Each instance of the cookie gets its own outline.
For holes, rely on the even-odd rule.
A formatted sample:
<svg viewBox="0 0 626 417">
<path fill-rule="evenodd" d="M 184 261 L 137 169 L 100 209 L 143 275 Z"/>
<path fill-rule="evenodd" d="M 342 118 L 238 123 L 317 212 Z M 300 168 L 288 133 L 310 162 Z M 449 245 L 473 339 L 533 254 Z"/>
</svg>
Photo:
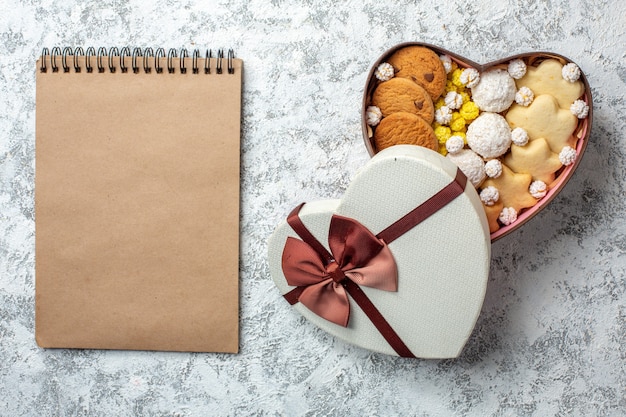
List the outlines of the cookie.
<svg viewBox="0 0 626 417">
<path fill-rule="evenodd" d="M 499 201 L 506 207 L 513 207 L 517 213 L 522 209 L 531 207 L 537 203 L 537 199 L 532 196 L 529 191 L 529 187 L 532 181 L 532 177 L 530 174 L 516 173 L 504 164 L 502 164 L 502 174 L 497 178 L 488 178 L 482 183 L 482 188 L 493 186 L 498 189 L 499 195 Z"/>
<path fill-rule="evenodd" d="M 423 87 L 429 94 L 434 103 L 444 91 L 447 79 L 445 69 L 438 55 L 428 48 L 420 46 L 409 46 L 399 49 L 386 61 L 393 66 L 396 72 L 396 77 L 408 78 Z"/>
<path fill-rule="evenodd" d="M 374 141 L 377 151 L 380 151 L 391 146 L 401 144 L 410 144 L 422 146 L 436 151 L 438 147 L 437 139 L 430 124 L 420 117 L 412 113 L 404 112 L 397 112 L 383 118 L 377 127 L 374 133 Z"/>
<path fill-rule="evenodd" d="M 533 180 L 538 180 L 550 185 L 555 180 L 555 173 L 562 165 L 558 154 L 552 152 L 546 140 L 542 138 L 538 138 L 529 142 L 526 146 L 511 145 L 510 153 L 505 156 L 503 163 L 517 173 L 524 173 L 532 175 Z"/>
<path fill-rule="evenodd" d="M 566 146 L 575 147 L 576 139 L 572 135 L 578 124 L 578 120 L 576 116 L 572 114 L 570 110 L 560 108 L 557 101 L 552 95 L 547 94 L 543 94 L 536 97 L 528 107 L 521 106 L 517 104 L 513 104 L 507 113 L 505 117 L 512 130 L 518 127 L 525 129 L 531 141 L 540 138 L 545 138 L 553 152 L 558 153 Z"/>
<path fill-rule="evenodd" d="M 536 67 L 528 67 L 525 75 L 515 82 L 518 88 L 525 86 L 531 89 L 535 96 L 546 94 L 552 95 L 558 103 L 559 107 L 565 109 L 569 109 L 570 105 L 584 93 L 584 85 L 580 80 L 570 81 L 563 78 L 563 65 L 557 59 L 547 59 L 542 62 Z"/>
<path fill-rule="evenodd" d="M 494 233 L 500 229 L 500 224 L 498 223 L 498 219 L 501 212 L 504 207 L 502 201 L 498 201 L 491 206 L 483 205 L 483 207 L 487 217 L 490 233 Z"/>
<path fill-rule="evenodd" d="M 407 112 L 415 114 L 423 119 L 430 124 L 434 118 L 434 106 L 431 98 L 424 88 L 409 79 L 395 77 L 378 85 L 372 96 L 372 105 L 377 106 L 381 111 L 384 117 L 397 112 Z"/>
</svg>

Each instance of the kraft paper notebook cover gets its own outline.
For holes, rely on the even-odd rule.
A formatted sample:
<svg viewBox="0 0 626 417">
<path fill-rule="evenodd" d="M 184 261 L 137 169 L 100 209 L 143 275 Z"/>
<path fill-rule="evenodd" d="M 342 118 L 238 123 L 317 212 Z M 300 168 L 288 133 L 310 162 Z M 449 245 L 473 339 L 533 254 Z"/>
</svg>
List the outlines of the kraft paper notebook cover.
<svg viewBox="0 0 626 417">
<path fill-rule="evenodd" d="M 75 50 L 54 48 L 50 54 L 46 49 L 37 63 L 36 90 L 36 170 L 35 193 L 36 227 L 36 340 L 41 347 L 223 352 L 238 352 L 239 173 L 242 62 L 230 53 L 206 54 L 146 49 Z"/>
</svg>

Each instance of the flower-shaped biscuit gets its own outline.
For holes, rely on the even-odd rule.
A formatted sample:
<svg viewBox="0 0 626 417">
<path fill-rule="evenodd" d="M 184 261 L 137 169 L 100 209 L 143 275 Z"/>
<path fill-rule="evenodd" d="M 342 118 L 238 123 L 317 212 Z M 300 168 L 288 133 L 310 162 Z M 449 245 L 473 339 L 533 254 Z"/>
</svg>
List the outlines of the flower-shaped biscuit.
<svg viewBox="0 0 626 417">
<path fill-rule="evenodd" d="M 529 187 L 532 181 L 532 177 L 530 174 L 516 173 L 509 168 L 504 164 L 502 164 L 502 174 L 497 178 L 487 178 L 482 184 L 482 189 L 492 186 L 498 190 L 499 194 L 499 201 L 501 201 L 504 207 L 513 207 L 517 213 L 522 209 L 531 207 L 538 202 L 529 192 Z"/>
<path fill-rule="evenodd" d="M 512 129 L 520 127 L 526 130 L 531 141 L 540 138 L 545 138 L 553 152 L 558 153 L 566 146 L 575 146 L 576 140 L 572 135 L 578 124 L 578 118 L 573 115 L 569 109 L 563 109 L 558 106 L 558 101 L 552 96 L 547 94 L 543 94 L 536 97 L 530 105 L 526 107 L 515 104 L 510 108 L 506 115 L 506 119 Z"/>
<path fill-rule="evenodd" d="M 584 93 L 584 85 L 580 80 L 571 82 L 563 78 L 562 72 L 563 66 L 557 59 L 548 59 L 540 63 L 537 67 L 528 66 L 525 76 L 515 82 L 518 89 L 524 86 L 530 88 L 536 96 L 544 94 L 550 94 L 556 99 L 560 107 L 565 109 L 569 109 L 570 105 Z"/>
<path fill-rule="evenodd" d="M 555 173 L 562 165 L 558 154 L 552 152 L 548 144 L 545 139 L 540 138 L 531 141 L 525 146 L 512 145 L 509 153 L 504 159 L 504 163 L 514 171 L 518 173 L 524 173 L 531 174 L 534 180 L 540 180 L 547 184 L 551 184 L 555 177 Z"/>
</svg>

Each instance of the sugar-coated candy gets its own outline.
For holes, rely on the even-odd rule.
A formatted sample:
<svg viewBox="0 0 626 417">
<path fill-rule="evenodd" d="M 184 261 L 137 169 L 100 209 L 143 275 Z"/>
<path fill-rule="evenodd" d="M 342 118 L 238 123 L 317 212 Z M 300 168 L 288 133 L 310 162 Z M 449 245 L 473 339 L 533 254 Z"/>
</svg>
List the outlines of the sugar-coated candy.
<svg viewBox="0 0 626 417">
<path fill-rule="evenodd" d="M 526 130 L 520 127 L 517 127 L 512 130 L 511 135 L 512 141 L 515 145 L 520 146 L 524 146 L 528 143 L 529 139 L 529 138 L 528 134 Z"/>
<path fill-rule="evenodd" d="M 547 185 L 542 181 L 538 180 L 531 182 L 529 189 L 530 194 L 534 197 L 538 199 L 540 199 L 544 197 L 547 193 Z"/>
<path fill-rule="evenodd" d="M 534 99 L 534 94 L 531 89 L 525 86 L 523 86 L 516 92 L 515 97 L 515 102 L 520 105 L 525 107 L 530 105 Z"/>
<path fill-rule="evenodd" d="M 366 112 L 366 120 L 367 124 L 371 126 L 375 126 L 379 124 L 383 116 L 381 110 L 376 106 L 368 106 Z"/>
<path fill-rule="evenodd" d="M 559 154 L 559 160 L 560 160 L 562 164 L 567 166 L 570 165 L 575 162 L 577 156 L 576 151 L 575 149 L 569 146 L 565 146 L 561 151 Z"/>
<path fill-rule="evenodd" d="M 515 79 L 519 79 L 523 77 L 526 73 L 527 69 L 527 67 L 523 60 L 519 59 L 515 59 L 511 61 L 510 60 L 508 67 L 508 71 L 511 77 Z"/>
<path fill-rule="evenodd" d="M 379 65 L 375 71 L 375 77 L 381 81 L 387 81 L 394 77 L 395 73 L 393 66 L 391 64 L 384 62 Z"/>
<path fill-rule="evenodd" d="M 589 106 L 582 100 L 575 100 L 570 107 L 570 110 L 577 118 L 582 119 L 588 116 Z"/>
<path fill-rule="evenodd" d="M 482 202 L 487 206 L 493 206 L 499 199 L 499 192 L 497 188 L 493 186 L 488 186 L 481 191 L 479 196 Z"/>
<path fill-rule="evenodd" d="M 447 125 L 452 119 L 452 113 L 450 109 L 446 106 L 445 105 L 441 107 L 436 109 L 435 114 L 435 122 L 441 125 Z"/>
<path fill-rule="evenodd" d="M 516 221 L 517 219 L 517 211 L 512 207 L 505 207 L 500 214 L 498 219 L 501 223 L 505 225 L 509 225 Z"/>
<path fill-rule="evenodd" d="M 480 82 L 481 76 L 477 70 L 473 68 L 467 68 L 462 71 L 460 78 L 461 83 L 469 88 L 473 88 Z"/>
<path fill-rule="evenodd" d="M 502 173 L 502 163 L 497 159 L 493 159 L 488 161 L 485 163 L 485 171 L 487 176 L 491 178 L 498 178 Z"/>
<path fill-rule="evenodd" d="M 562 69 L 562 76 L 565 80 L 574 83 L 580 78 L 581 72 L 579 68 L 576 64 L 572 63 L 567 63 L 569 64 L 564 65 Z"/>
</svg>

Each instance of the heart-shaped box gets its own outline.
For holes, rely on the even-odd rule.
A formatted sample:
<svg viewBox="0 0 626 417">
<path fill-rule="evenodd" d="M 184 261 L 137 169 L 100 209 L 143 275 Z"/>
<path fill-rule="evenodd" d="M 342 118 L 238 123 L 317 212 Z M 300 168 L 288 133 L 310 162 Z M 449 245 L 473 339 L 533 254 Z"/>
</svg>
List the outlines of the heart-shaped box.
<svg viewBox="0 0 626 417">
<path fill-rule="evenodd" d="M 378 153 L 359 171 L 340 200 L 313 201 L 295 209 L 286 221 L 279 225 L 268 241 L 270 273 L 279 291 L 304 317 L 329 333 L 352 344 L 385 354 L 425 358 L 452 358 L 458 356 L 470 335 L 482 307 L 488 278 L 490 261 L 490 240 L 488 224 L 477 192 L 451 161 L 434 151 L 413 145 L 398 145 Z M 385 285 L 367 287 L 369 281 L 392 280 L 393 270 L 396 274 L 397 290 Z M 363 253 L 378 243 L 384 247 L 374 249 L 374 258 L 359 263 Z M 336 319 L 347 311 L 349 315 Z"/>
<path fill-rule="evenodd" d="M 479 64 L 459 55 L 434 45 L 420 42 L 407 42 L 396 45 L 385 52 L 374 62 L 367 78 L 362 101 L 362 129 L 365 145 L 370 155 L 375 155 L 377 151 L 373 139 L 372 129 L 367 123 L 366 109 L 371 103 L 373 93 L 380 81 L 376 78 L 375 73 L 379 65 L 385 62 L 400 49 L 411 46 L 422 46 L 430 49 L 440 56 L 447 55 L 461 68 L 473 68 L 482 73 L 489 69 L 501 67 L 506 69 L 506 64 L 515 59 L 522 59 L 530 66 L 536 66 L 546 59 L 555 59 L 564 64 L 573 62 L 572 60 L 556 53 L 548 52 L 534 52 L 518 54 L 485 64 Z M 537 204 L 518 213 L 517 220 L 508 225 L 504 225 L 490 235 L 492 243 L 516 230 L 540 212 L 563 188 L 572 176 L 581 160 L 590 136 L 593 114 L 593 109 L 591 91 L 585 74 L 581 71 L 579 80 L 584 84 L 584 92 L 581 98 L 588 106 L 588 113 L 587 117 L 580 119 L 576 128 L 572 134 L 575 140 L 576 160 L 569 165 L 564 166 L 556 172 L 556 179 L 550 184 L 547 193 Z"/>
</svg>

